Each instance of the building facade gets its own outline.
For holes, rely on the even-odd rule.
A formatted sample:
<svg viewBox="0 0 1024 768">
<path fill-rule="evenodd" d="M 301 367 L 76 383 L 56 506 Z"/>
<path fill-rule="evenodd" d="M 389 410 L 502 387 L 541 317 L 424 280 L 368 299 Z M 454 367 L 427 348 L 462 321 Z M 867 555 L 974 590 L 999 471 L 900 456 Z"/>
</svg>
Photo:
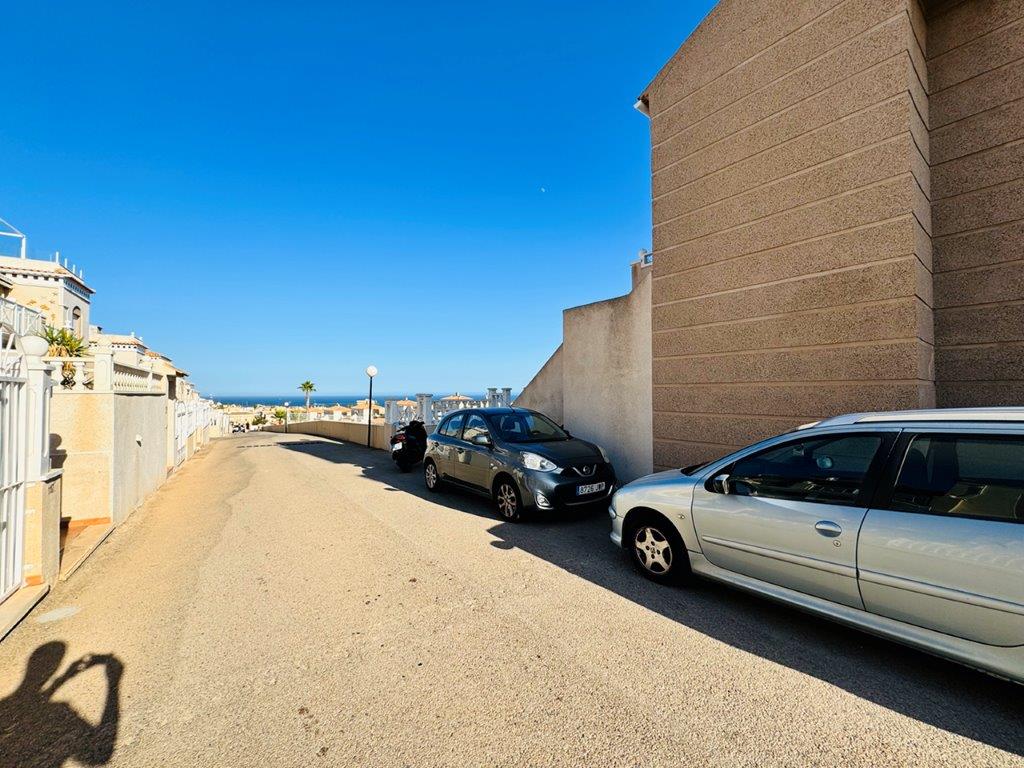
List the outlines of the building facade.
<svg viewBox="0 0 1024 768">
<path fill-rule="evenodd" d="M 700 461 L 805 422 L 847 411 L 965 405 L 1019 404 L 1024 397 L 1024 0 L 722 0 L 645 90 L 637 106 L 650 116 L 653 218 L 652 348 L 654 465 L 665 468 Z"/>
<path fill-rule="evenodd" d="M 61 263 L 58 255 L 53 261 L 15 257 L 0 257 L 0 293 L 10 300 L 40 313 L 48 325 L 58 328 L 68 328 L 85 340 L 89 340 L 90 327 L 89 323 L 91 302 L 94 292 L 84 281 L 83 274 L 66 264 Z"/>
</svg>

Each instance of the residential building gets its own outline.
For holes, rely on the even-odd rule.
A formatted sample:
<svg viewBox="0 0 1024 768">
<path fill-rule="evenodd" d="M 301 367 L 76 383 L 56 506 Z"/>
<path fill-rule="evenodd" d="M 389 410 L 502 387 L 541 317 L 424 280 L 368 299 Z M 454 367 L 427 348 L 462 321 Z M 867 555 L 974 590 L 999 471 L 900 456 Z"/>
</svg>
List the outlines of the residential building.
<svg viewBox="0 0 1024 768">
<path fill-rule="evenodd" d="M 60 263 L 0 256 L 0 424 L 0 454 L 8 458 L 0 466 L 0 638 L 40 599 L 57 578 L 67 578 L 113 529 L 165 481 L 168 475 L 211 439 L 229 430 L 227 416 L 199 395 L 186 376 L 168 357 L 147 348 L 140 338 L 110 334 L 88 324 L 92 292 L 80 274 Z M 88 355 L 76 358 L 47 358 L 48 344 L 42 337 L 44 323 L 68 327 L 89 341 Z"/>
<path fill-rule="evenodd" d="M 663 469 L 702 461 L 802 423 L 848 411 L 1021 404 L 1024 392 L 1024 3 L 1014 0 L 721 0 L 642 93 L 636 107 L 649 117 L 651 136 L 653 239 L 651 294 L 652 466 Z M 589 371 L 613 390 L 617 370 Z M 524 402 L 546 394 L 540 384 L 525 391 Z M 569 373 L 563 393 L 586 383 Z M 633 414 L 640 419 L 647 404 L 638 399 Z"/>
<path fill-rule="evenodd" d="M 0 293 L 10 300 L 39 312 L 49 326 L 68 328 L 88 342 L 90 310 L 94 290 L 86 284 L 81 270 L 76 271 L 65 262 L 61 264 L 58 253 L 53 261 L 15 257 L 0 257 Z"/>
</svg>

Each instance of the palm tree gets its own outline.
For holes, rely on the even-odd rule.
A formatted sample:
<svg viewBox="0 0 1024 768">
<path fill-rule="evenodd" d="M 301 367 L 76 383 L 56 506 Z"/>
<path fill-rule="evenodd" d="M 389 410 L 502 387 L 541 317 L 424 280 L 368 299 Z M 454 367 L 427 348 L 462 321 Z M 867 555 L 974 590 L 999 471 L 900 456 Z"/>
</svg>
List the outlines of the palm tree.
<svg viewBox="0 0 1024 768">
<path fill-rule="evenodd" d="M 306 409 L 308 414 L 310 408 L 310 402 L 311 394 L 317 390 L 313 382 L 306 380 L 298 388 L 305 394 L 306 400 Z"/>
</svg>

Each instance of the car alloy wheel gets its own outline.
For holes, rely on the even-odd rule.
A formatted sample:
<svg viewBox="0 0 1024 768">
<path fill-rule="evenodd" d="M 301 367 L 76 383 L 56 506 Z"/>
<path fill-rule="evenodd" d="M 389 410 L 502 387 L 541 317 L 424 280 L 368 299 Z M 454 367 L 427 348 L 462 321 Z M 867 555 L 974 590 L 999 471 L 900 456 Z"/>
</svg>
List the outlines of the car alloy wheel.
<svg viewBox="0 0 1024 768">
<path fill-rule="evenodd" d="M 635 556 L 643 568 L 652 574 L 658 576 L 665 576 L 672 570 L 673 554 L 670 540 L 661 531 L 651 526 L 641 526 L 635 533 L 633 543 Z"/>
<path fill-rule="evenodd" d="M 425 482 L 428 490 L 434 490 L 437 488 L 438 480 L 438 474 L 436 466 L 433 462 L 428 462 L 425 468 L 424 473 Z"/>
<path fill-rule="evenodd" d="M 498 510 L 501 516 L 509 520 L 514 520 L 518 517 L 519 507 L 519 502 L 517 493 L 509 482 L 504 482 L 499 485 L 496 496 L 496 501 Z"/>
</svg>

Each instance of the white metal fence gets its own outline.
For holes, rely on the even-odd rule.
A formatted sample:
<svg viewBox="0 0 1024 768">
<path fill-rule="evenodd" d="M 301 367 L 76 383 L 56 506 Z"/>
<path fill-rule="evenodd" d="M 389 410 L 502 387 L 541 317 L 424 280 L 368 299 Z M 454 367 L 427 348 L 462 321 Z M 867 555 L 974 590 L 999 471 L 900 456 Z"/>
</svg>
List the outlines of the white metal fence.
<svg viewBox="0 0 1024 768">
<path fill-rule="evenodd" d="M 213 402 L 205 399 L 193 400 L 180 400 L 175 402 L 175 466 L 181 464 L 188 456 L 188 440 L 199 431 L 206 430 L 215 425 L 218 415 Z"/>
<path fill-rule="evenodd" d="M 0 351 L 0 602 L 21 587 L 23 574 L 25 495 L 27 468 L 28 405 L 27 384 L 22 356 L 14 349 L 12 336 Z"/>
</svg>

